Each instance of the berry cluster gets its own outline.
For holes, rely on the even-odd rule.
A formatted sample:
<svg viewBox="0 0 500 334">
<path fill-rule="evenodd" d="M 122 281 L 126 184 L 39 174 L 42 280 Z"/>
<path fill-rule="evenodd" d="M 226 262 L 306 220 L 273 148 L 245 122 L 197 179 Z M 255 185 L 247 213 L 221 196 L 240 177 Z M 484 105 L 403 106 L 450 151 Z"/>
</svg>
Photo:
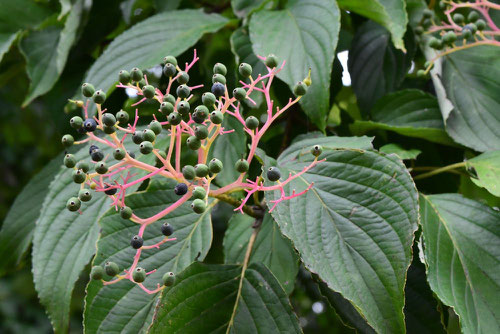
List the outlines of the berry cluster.
<svg viewBox="0 0 500 334">
<path fill-rule="evenodd" d="M 164 217 L 189 200 L 193 211 L 199 215 L 207 210 L 209 196 L 224 200 L 225 194 L 240 190 L 246 191 L 247 195 L 235 210 L 245 211 L 247 202 L 252 194 L 258 191 L 269 191 L 280 190 L 282 196 L 274 202 L 271 212 L 279 202 L 301 195 L 311 188 L 286 196 L 283 187 L 319 162 L 318 157 L 323 151 L 319 144 L 311 148 L 311 153 L 317 158 L 302 171 L 281 181 L 281 171 L 276 167 L 270 167 L 265 174 L 267 180 L 276 184 L 269 186 L 264 186 L 264 178 L 259 175 L 254 182 L 245 178 L 259 142 L 265 132 L 274 121 L 301 98 L 306 93 L 311 81 L 309 77 L 297 83 L 293 90 L 296 98 L 290 98 L 287 105 L 280 109 L 274 107 L 270 95 L 270 87 L 277 73 L 283 69 L 284 61 L 280 67 L 276 56 L 260 57 L 266 65 L 268 73 L 252 79 L 252 66 L 245 63 L 239 64 L 238 73 L 248 81 L 240 81 L 241 86 L 234 88 L 230 97 L 226 83 L 227 67 L 220 63 L 214 65 L 211 89 L 201 94 L 201 104 L 192 107 L 193 92 L 204 85 L 189 86 L 189 71 L 198 60 L 195 49 L 193 60 L 182 69 L 174 56 L 168 56 L 163 59 L 163 73 L 168 79 L 167 89 L 163 91 L 149 84 L 147 77 L 139 68 L 119 71 L 117 87 L 135 90 L 140 99 L 134 106 L 148 100 L 158 102 L 158 112 L 146 128 L 140 130 L 137 126 L 139 117 L 137 108 L 133 122 L 126 111 L 121 110 L 114 114 L 101 107 L 106 100 L 106 94 L 89 83 L 82 84 L 82 95 L 89 99 L 85 101 L 71 101 L 83 108 L 85 119 L 75 115 L 70 121 L 71 127 L 87 138 L 76 142 L 70 134 L 62 136 L 62 144 L 66 147 L 76 144 L 92 143 L 89 147 L 89 161 L 76 161 L 75 156 L 67 153 L 64 159 L 64 166 L 73 169 L 73 181 L 81 186 L 77 197 L 71 197 L 67 203 L 68 210 L 81 212 L 81 206 L 92 199 L 92 191 L 103 192 L 112 200 L 112 204 L 123 219 L 131 220 L 139 225 L 139 233 L 131 237 L 130 245 L 136 252 L 131 268 L 121 270 L 115 262 L 107 261 L 104 267 L 94 266 L 91 273 L 92 279 L 101 280 L 106 285 L 127 279 L 137 284 L 148 293 L 155 293 L 167 286 L 172 285 L 175 279 L 174 273 L 166 273 L 163 277 L 163 285 L 158 284 L 153 291 L 142 285 L 147 276 L 156 270 L 148 272 L 138 265 L 142 250 L 156 248 L 169 241 L 173 241 L 174 228 L 168 223 L 161 224 L 160 229 L 165 238 L 153 245 L 144 245 L 143 235 L 146 228 Z M 239 173 L 239 177 L 232 183 L 221 188 L 211 189 L 211 182 L 226 166 L 217 158 L 207 159 L 211 145 L 218 136 L 231 134 L 234 130 L 224 129 L 221 125 L 225 116 L 236 117 L 252 140 L 248 157 L 236 161 L 233 168 Z M 176 202 L 150 217 L 145 218 L 137 216 L 125 203 L 126 190 L 154 176 L 159 176 L 175 180 L 177 184 L 173 191 L 179 198 Z M 242 117 L 241 102 L 245 100 L 255 103 L 249 96 L 254 91 L 264 94 L 267 105 L 267 119 L 262 125 L 255 116 Z M 135 153 L 126 150 L 124 143 L 128 136 L 143 155 L 154 154 L 156 162 L 154 166 L 135 159 Z M 197 152 L 198 160 L 197 165 L 181 165 L 181 150 L 186 148 Z M 156 139 L 162 133 L 168 134 L 170 138 L 168 148 L 160 147 Z M 96 105 L 97 113 L 94 117 L 88 114 L 88 107 L 91 100 Z M 146 176 L 138 177 L 130 172 L 132 168 L 148 172 Z M 113 158 L 103 152 L 103 147 L 111 147 Z M 103 279 L 105 274 L 115 278 L 107 281 Z"/>
<path fill-rule="evenodd" d="M 490 9 L 496 10 L 500 10 L 500 5 L 495 4 L 486 0 L 476 0 L 473 2 L 467 2 L 447 0 L 443 0 L 439 2 L 439 6 L 443 11 L 446 19 L 441 22 L 432 10 L 428 9 L 424 9 L 422 21 L 415 31 L 417 35 L 432 35 L 425 41 L 430 48 L 437 50 L 438 54 L 431 60 L 425 63 L 425 68 L 417 71 L 417 77 L 425 77 L 432 67 L 434 63 L 438 58 L 456 51 L 480 45 L 491 45 L 500 46 L 500 41 L 494 39 L 500 35 L 500 30 L 491 18 L 489 13 Z"/>
</svg>

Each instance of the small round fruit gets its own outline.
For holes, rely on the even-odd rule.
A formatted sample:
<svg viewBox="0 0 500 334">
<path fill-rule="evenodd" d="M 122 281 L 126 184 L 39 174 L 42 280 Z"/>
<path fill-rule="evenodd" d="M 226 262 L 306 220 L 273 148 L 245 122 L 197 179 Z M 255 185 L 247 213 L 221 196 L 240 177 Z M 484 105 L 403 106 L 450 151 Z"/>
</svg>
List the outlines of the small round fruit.
<svg viewBox="0 0 500 334">
<path fill-rule="evenodd" d="M 414 30 L 417 36 L 418 35 L 422 35 L 424 31 L 423 27 L 419 26 L 417 26 Z"/>
<path fill-rule="evenodd" d="M 202 103 L 207 107 L 211 107 L 215 104 L 216 100 L 216 98 L 214 94 L 209 92 L 206 92 L 202 94 Z"/>
<path fill-rule="evenodd" d="M 240 75 L 246 78 L 251 76 L 253 70 L 251 65 L 247 63 L 241 63 L 238 68 Z"/>
<path fill-rule="evenodd" d="M 86 179 L 86 173 L 81 170 L 82 169 L 76 169 L 78 170 L 74 170 L 72 174 L 73 181 L 78 184 L 84 183 Z"/>
<path fill-rule="evenodd" d="M 78 129 L 82 127 L 83 125 L 83 120 L 82 118 L 78 116 L 75 116 L 70 119 L 70 126 L 75 129 Z"/>
<path fill-rule="evenodd" d="M 138 235 L 134 235 L 136 236 L 133 236 L 130 242 L 130 245 L 133 247 L 131 248 L 137 249 L 141 248 L 143 245 L 143 238 Z"/>
<path fill-rule="evenodd" d="M 240 87 L 239 88 L 235 88 L 233 91 L 233 96 L 236 100 L 241 101 L 245 99 L 246 97 L 246 90 Z"/>
<path fill-rule="evenodd" d="M 226 83 L 226 79 L 223 75 L 219 74 L 214 74 L 212 77 L 212 83 L 217 83 L 217 82 L 222 84 L 223 85 L 227 84 Z"/>
<path fill-rule="evenodd" d="M 155 135 L 159 135 L 160 134 L 162 130 L 162 126 L 161 123 L 155 120 L 154 120 L 149 124 L 149 128 L 153 131 Z"/>
<path fill-rule="evenodd" d="M 143 154 L 150 154 L 153 150 L 153 146 L 151 142 L 147 141 L 144 141 L 139 145 L 140 151 Z"/>
<path fill-rule="evenodd" d="M 426 72 L 425 70 L 421 69 L 420 69 L 416 72 L 416 76 L 419 78 L 423 79 L 427 77 Z"/>
<path fill-rule="evenodd" d="M 91 270 L 91 271 L 90 275 L 91 279 L 96 280 L 100 280 L 103 278 L 104 274 L 104 269 L 100 266 L 93 266 Z"/>
<path fill-rule="evenodd" d="M 456 34 L 452 31 L 448 31 L 443 37 L 442 39 L 444 43 L 449 45 L 455 42 L 457 38 Z"/>
<path fill-rule="evenodd" d="M 174 193 L 177 195 L 181 196 L 186 194 L 188 191 L 188 186 L 184 183 L 179 183 L 175 186 L 174 191 Z"/>
<path fill-rule="evenodd" d="M 466 30 L 470 31 L 472 35 L 476 33 L 477 32 L 477 28 L 476 24 L 472 23 L 468 23 L 470 24 L 465 25 L 463 29 L 464 31 Z"/>
<path fill-rule="evenodd" d="M 188 73 L 183 71 L 181 72 L 180 72 L 178 77 L 177 78 L 177 82 L 182 85 L 183 84 L 187 84 L 190 78 Z"/>
<path fill-rule="evenodd" d="M 141 70 L 138 68 L 136 67 L 132 69 L 130 73 L 131 78 L 134 82 L 138 82 L 142 80 L 143 78 L 143 74 Z"/>
<path fill-rule="evenodd" d="M 464 20 L 465 20 L 463 15 L 459 13 L 455 13 L 453 16 L 453 20 L 456 24 L 460 24 L 464 22 Z"/>
<path fill-rule="evenodd" d="M 101 161 L 95 165 L 95 171 L 99 174 L 106 174 L 108 170 L 108 168 L 106 163 Z"/>
<path fill-rule="evenodd" d="M 95 190 L 97 188 L 97 184 L 96 183 L 92 181 L 90 184 L 90 188 L 93 190 Z"/>
<path fill-rule="evenodd" d="M 174 111 L 174 105 L 169 102 L 162 102 L 160 106 L 160 111 L 163 115 L 167 116 L 172 112 Z"/>
<path fill-rule="evenodd" d="M 176 92 L 178 97 L 182 98 L 186 98 L 189 97 L 190 93 L 191 93 L 191 89 L 186 85 L 180 85 L 179 87 L 178 85 Z"/>
<path fill-rule="evenodd" d="M 143 133 L 140 131 L 135 131 L 132 135 L 132 140 L 135 144 L 139 145 L 143 140 Z"/>
<path fill-rule="evenodd" d="M 191 204 L 191 207 L 195 213 L 199 214 L 203 213 L 206 209 L 206 204 L 204 200 L 199 199 L 195 199 Z"/>
<path fill-rule="evenodd" d="M 203 124 L 206 118 L 206 114 L 203 112 L 198 112 L 196 109 L 191 116 L 193 121 L 198 124 Z"/>
<path fill-rule="evenodd" d="M 480 19 L 478 19 L 475 23 L 478 31 L 483 31 L 486 27 L 486 22 L 484 20 Z"/>
<path fill-rule="evenodd" d="M 142 89 L 143 94 L 147 99 L 151 99 L 154 98 L 155 94 L 155 88 L 151 85 L 145 85 Z"/>
<path fill-rule="evenodd" d="M 170 55 L 167 56 L 163 58 L 163 62 L 166 66 L 166 64 L 171 64 L 175 66 L 177 66 L 178 63 L 176 58 L 174 56 Z"/>
<path fill-rule="evenodd" d="M 277 57 L 273 54 L 269 54 L 266 58 L 264 62 L 267 67 L 274 68 L 278 65 L 278 61 Z"/>
<path fill-rule="evenodd" d="M 118 189 L 115 187 L 111 188 L 111 185 L 107 184 L 106 183 L 106 187 L 108 187 L 104 192 L 105 194 L 110 196 L 115 195 Z"/>
<path fill-rule="evenodd" d="M 107 275 L 112 276 L 112 277 L 117 275 L 120 271 L 119 267 L 116 263 L 108 261 L 105 264 L 105 271 Z"/>
<path fill-rule="evenodd" d="M 75 159 L 74 155 L 70 154 L 66 154 L 63 161 L 64 165 L 68 168 L 72 168 L 75 167 L 76 163 L 76 159 Z"/>
<path fill-rule="evenodd" d="M 434 37 L 431 37 L 428 42 L 429 47 L 433 48 L 434 49 L 440 49 L 438 48 L 442 47 L 442 41 Z"/>
<path fill-rule="evenodd" d="M 68 210 L 73 212 L 78 210 L 81 206 L 81 201 L 76 197 L 71 197 L 67 202 L 66 206 Z"/>
<path fill-rule="evenodd" d="M 314 145 L 311 149 L 311 154 L 315 156 L 316 157 L 318 157 L 323 151 L 323 149 L 321 145 Z"/>
<path fill-rule="evenodd" d="M 235 165 L 235 169 L 240 173 L 244 173 L 248 171 L 249 167 L 249 163 L 244 159 L 240 159 L 236 161 Z"/>
<path fill-rule="evenodd" d="M 206 139 L 208 136 L 208 129 L 205 125 L 199 124 L 194 127 L 194 133 L 196 137 L 200 140 Z"/>
<path fill-rule="evenodd" d="M 91 159 L 96 162 L 97 162 L 101 161 L 104 157 L 104 155 L 101 150 L 97 149 L 95 149 L 91 154 Z"/>
<path fill-rule="evenodd" d="M 96 121 L 92 118 L 89 118 L 84 121 L 83 126 L 87 132 L 92 132 L 96 130 L 97 125 Z"/>
<path fill-rule="evenodd" d="M 177 70 L 175 66 L 175 65 L 168 63 L 164 65 L 163 71 L 164 75 L 168 77 L 172 77 L 176 75 Z"/>
<path fill-rule="evenodd" d="M 172 104 L 173 105 L 175 105 L 176 100 L 174 96 L 171 94 L 167 94 L 163 96 L 163 102 L 168 102 Z"/>
<path fill-rule="evenodd" d="M 118 121 L 121 125 L 127 124 L 129 120 L 129 117 L 128 113 L 122 110 L 120 110 L 116 115 L 116 117 Z"/>
<path fill-rule="evenodd" d="M 190 165 L 187 165 L 183 167 L 182 170 L 183 177 L 188 180 L 192 180 L 195 178 L 196 174 L 195 169 L 194 167 Z"/>
<path fill-rule="evenodd" d="M 201 178 L 207 176 L 209 172 L 209 169 L 207 165 L 205 164 L 198 164 L 194 166 L 196 176 Z"/>
<path fill-rule="evenodd" d="M 300 81 L 294 86 L 293 90 L 294 94 L 294 95 L 298 96 L 302 96 L 306 94 L 307 90 L 307 85 L 304 83 Z"/>
<path fill-rule="evenodd" d="M 468 14 L 467 18 L 468 22 L 472 22 L 473 23 L 477 21 L 480 17 L 478 12 L 476 11 L 472 11 Z"/>
<path fill-rule="evenodd" d="M 211 159 L 208 166 L 210 172 L 216 174 L 222 171 L 223 167 L 223 163 L 219 160 L 215 158 Z"/>
<path fill-rule="evenodd" d="M 115 132 L 116 132 L 116 128 L 114 126 L 110 126 L 104 125 L 103 128 L 103 132 L 107 134 L 111 134 Z"/>
<path fill-rule="evenodd" d="M 175 126 L 180 124 L 182 120 L 182 116 L 177 112 L 175 111 L 171 113 L 168 116 L 168 121 L 170 125 Z"/>
<path fill-rule="evenodd" d="M 227 74 L 227 69 L 225 65 L 221 63 L 216 63 L 213 68 L 213 73 L 216 74 L 220 74 L 224 76 Z"/>
<path fill-rule="evenodd" d="M 211 92 L 216 96 L 214 97 L 219 97 L 224 95 L 225 91 L 225 86 L 222 84 L 218 82 L 216 82 L 212 85 Z"/>
<path fill-rule="evenodd" d="M 124 206 L 120 208 L 120 214 L 121 218 L 126 219 L 130 219 L 132 217 L 133 211 L 130 207 L 126 206 Z"/>
<path fill-rule="evenodd" d="M 137 283 L 141 283 L 145 281 L 146 277 L 146 270 L 140 267 L 136 267 L 138 268 L 135 268 L 132 274 L 133 281 Z"/>
<path fill-rule="evenodd" d="M 281 176 L 281 173 L 279 169 L 275 167 L 270 167 L 267 171 L 267 176 L 268 180 L 274 182 L 279 180 Z"/>
<path fill-rule="evenodd" d="M 104 103 L 106 99 L 106 95 L 104 91 L 100 90 L 97 90 L 93 95 L 92 97 L 93 101 L 97 104 L 102 104 Z"/>
<path fill-rule="evenodd" d="M 95 91 L 95 89 L 93 85 L 89 83 L 84 83 L 82 86 L 82 93 L 85 97 L 89 98 L 92 97 Z"/>
<path fill-rule="evenodd" d="M 144 129 L 142 135 L 143 141 L 147 141 L 152 142 L 155 140 L 156 136 L 154 132 L 150 129 Z"/>
<path fill-rule="evenodd" d="M 172 272 L 168 272 L 164 274 L 162 278 L 163 284 L 166 286 L 172 286 L 175 282 L 175 274 Z"/>
<path fill-rule="evenodd" d="M 433 11 L 427 8 L 423 10 L 423 17 L 426 18 L 431 18 L 433 15 Z"/>
<path fill-rule="evenodd" d="M 251 130 L 253 130 L 257 128 L 259 124 L 259 122 L 257 118 L 253 116 L 249 116 L 245 121 L 245 126 Z"/>
<path fill-rule="evenodd" d="M 190 148 L 192 150 L 197 150 L 201 147 L 201 143 L 200 139 L 199 139 L 195 136 L 191 136 L 187 138 L 186 143 L 189 149 Z"/>
<path fill-rule="evenodd" d="M 85 173 L 87 173 L 90 169 L 90 165 L 85 161 L 80 161 L 76 164 L 76 168 L 81 170 Z"/>
<path fill-rule="evenodd" d="M 110 126 L 114 126 L 116 123 L 116 118 L 113 114 L 109 113 L 104 113 L 102 116 L 102 120 L 105 125 Z"/>
<path fill-rule="evenodd" d="M 113 153 L 113 157 L 117 160 L 121 160 L 125 158 L 126 154 L 125 150 L 122 148 L 116 148 Z"/>
<path fill-rule="evenodd" d="M 130 74 L 129 72 L 125 70 L 121 70 L 119 73 L 119 82 L 124 85 L 126 85 L 130 82 L 131 78 Z"/>
<path fill-rule="evenodd" d="M 91 200 L 92 198 L 92 193 L 87 189 L 83 188 L 82 190 L 81 188 L 78 194 L 78 198 L 83 202 L 87 202 Z"/>
<path fill-rule="evenodd" d="M 190 109 L 190 105 L 188 101 L 180 101 L 177 105 L 177 110 L 181 115 L 185 115 L 185 114 L 189 113 Z"/>
<path fill-rule="evenodd" d="M 210 113 L 210 119 L 212 123 L 217 124 L 221 124 L 223 121 L 223 115 L 221 111 L 219 110 L 215 110 Z"/>
<path fill-rule="evenodd" d="M 205 199 L 206 197 L 206 191 L 203 187 L 199 186 L 198 186 L 196 187 L 195 187 L 192 194 L 194 199 Z"/>
<path fill-rule="evenodd" d="M 69 147 L 73 145 L 74 143 L 74 139 L 72 135 L 68 134 L 67 134 L 62 137 L 61 142 L 62 143 L 64 147 Z"/>
<path fill-rule="evenodd" d="M 422 21 L 422 25 L 424 29 L 427 29 L 431 27 L 432 25 L 433 24 L 431 19 L 425 19 Z"/>
<path fill-rule="evenodd" d="M 161 229 L 162 234 L 166 236 L 169 236 L 173 234 L 174 230 L 173 228 L 169 223 L 165 222 L 166 223 L 162 224 Z"/>
</svg>

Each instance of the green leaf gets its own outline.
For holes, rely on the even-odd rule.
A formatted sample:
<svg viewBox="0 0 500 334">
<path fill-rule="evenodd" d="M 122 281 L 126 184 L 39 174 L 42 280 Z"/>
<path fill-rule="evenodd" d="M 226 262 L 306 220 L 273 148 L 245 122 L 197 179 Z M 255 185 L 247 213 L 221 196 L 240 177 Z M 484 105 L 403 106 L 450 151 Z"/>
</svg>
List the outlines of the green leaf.
<svg viewBox="0 0 500 334">
<path fill-rule="evenodd" d="M 133 26 L 117 37 L 113 41 L 91 67 L 84 80 L 109 93 L 114 89 L 113 85 L 117 82 L 119 71 L 123 69 L 129 70 L 134 67 L 146 69 L 161 63 L 162 59 L 165 55 L 171 55 L 178 56 L 193 45 L 206 33 L 211 33 L 217 31 L 227 23 L 227 19 L 217 14 L 206 14 L 200 10 L 175 10 L 161 13 L 153 16 Z M 75 98 L 81 99 L 83 95 L 79 92 Z M 95 112 L 94 105 L 91 112 Z"/>
<path fill-rule="evenodd" d="M 379 129 L 393 131 L 405 136 L 420 138 L 443 144 L 456 145 L 446 132 L 437 100 L 434 96 L 415 89 L 407 89 L 388 94 L 378 100 L 371 111 L 372 121 L 355 121 L 350 127 L 351 131 L 356 134 L 363 134 L 371 130 Z"/>
<path fill-rule="evenodd" d="M 498 296 L 500 281 L 498 266 L 500 259 L 500 250 L 498 246 L 500 242 L 500 213 L 481 203 L 467 199 L 458 194 L 439 194 L 441 195 L 420 196 L 420 209 L 425 260 L 427 268 L 427 277 L 432 289 L 443 303 L 452 307 L 459 317 L 463 333 L 495 333 L 500 331 L 500 300 Z"/>
<path fill-rule="evenodd" d="M 329 96 L 330 92 L 330 75 L 340 28 L 340 12 L 335 1 L 331 0 L 290 0 L 285 10 L 275 11 L 263 10 L 253 14 L 250 23 L 250 36 L 255 54 L 263 56 L 273 53 L 279 58 L 279 62 L 287 61 L 284 69 L 277 75 L 292 88 L 297 82 L 307 77 L 309 67 L 311 70 L 312 84 L 309 88 L 307 93 L 300 101 L 303 109 L 308 116 L 321 130 L 325 129 L 327 116 L 330 108 Z"/>
<path fill-rule="evenodd" d="M 181 0 L 167 0 L 169 1 L 161 0 L 153 0 L 154 5 L 156 8 L 158 12 L 164 12 L 170 10 L 174 10 L 178 8 L 180 4 Z"/>
<path fill-rule="evenodd" d="M 400 50 L 395 49 L 390 42 L 390 34 L 385 28 L 372 21 L 368 21 L 361 26 L 357 31 L 354 37 L 349 54 L 348 62 L 349 72 L 351 76 L 353 89 L 356 94 L 359 106 L 366 115 L 374 105 L 377 100 L 388 93 L 397 89 L 403 80 L 411 65 L 411 61 L 415 52 L 415 46 L 413 38 L 413 34 L 410 30 L 405 36 L 404 42 L 407 49 L 406 53 Z"/>
<path fill-rule="evenodd" d="M 254 244 L 249 263 L 262 263 L 273 273 L 287 294 L 289 294 L 293 291 L 295 279 L 297 275 L 299 267 L 298 258 L 289 239 L 285 238 L 281 233 L 276 223 L 270 214 L 266 214 Z M 249 240 L 253 230 L 252 226 L 256 219 L 244 214 L 234 214 L 228 224 L 229 226 L 225 233 L 224 240 L 224 245 L 225 263 L 232 264 L 242 264 L 244 259 Z"/>
<path fill-rule="evenodd" d="M 177 274 L 197 259 L 203 260 L 208 252 L 212 239 L 212 227 L 209 208 L 201 215 L 193 212 L 188 201 L 172 212 L 146 229 L 143 237 L 145 245 L 157 243 L 164 238 L 159 226 L 167 220 L 174 228 L 173 236 L 178 240 L 165 243 L 158 249 L 143 250 L 139 265 L 149 271 L 157 269 L 155 273 L 149 275 L 143 284 L 151 290 L 155 289 L 157 283 L 161 283 L 161 279 L 164 273 L 171 271 Z M 151 322 L 158 294 L 148 294 L 127 279 L 115 284 L 104 286 L 101 282 L 95 281 L 90 282 L 87 288 L 86 305 L 84 315 L 84 324 L 86 331 L 93 333 L 98 332 L 125 332 L 136 333 L 145 332 Z M 136 251 L 130 247 L 130 238 L 139 232 L 139 225 L 129 220 L 123 220 L 116 211 L 110 210 L 99 221 L 101 232 L 97 246 L 98 252 L 92 264 L 101 266 L 107 261 L 112 261 L 118 264 L 121 269 L 130 268 Z M 180 199 L 173 191 L 176 181 L 154 179 L 147 191 L 129 195 L 126 199 L 126 205 L 131 207 L 139 217 L 150 217 Z"/>
<path fill-rule="evenodd" d="M 386 28 L 391 34 L 393 44 L 399 49 L 405 51 L 405 46 L 403 41 L 403 37 L 405 33 L 408 22 L 408 17 L 405 8 L 405 0 L 377 0 L 373 1 L 357 0 L 339 0 L 338 3 L 341 9 L 351 11 L 368 18 L 378 23 Z"/>
<path fill-rule="evenodd" d="M 218 185 L 223 186 L 235 181 L 240 175 L 235 169 L 234 165 L 236 161 L 244 156 L 246 152 L 246 134 L 243 129 L 243 125 L 234 117 L 225 117 L 223 121 L 222 126 L 227 130 L 233 129 L 236 131 L 218 136 L 212 145 L 209 154 L 209 159 L 216 158 L 222 161 L 223 165 L 223 170 L 216 176 L 215 180 Z"/>
<path fill-rule="evenodd" d="M 261 264 L 251 264 L 245 272 L 241 288 L 241 293 L 236 310 L 235 305 L 240 282 L 242 270 L 241 266 L 232 265 L 206 264 L 195 262 L 177 277 L 175 285 L 163 293 L 159 305 L 160 305 L 153 324 L 150 329 L 150 333 L 201 333 L 226 332 L 230 320 L 235 309 L 234 321 L 229 329 L 231 333 L 301 333 L 297 318 L 293 312 L 285 293 L 274 276 Z"/>
<path fill-rule="evenodd" d="M 500 75 L 500 57 L 498 57 L 498 47 L 492 46 L 480 46 L 456 52 L 446 56 L 443 64 L 441 81 L 446 93 L 446 97 L 454 105 L 449 115 L 444 114 L 447 132 L 456 142 L 481 152 L 500 149 L 500 119 L 497 114 L 500 109 L 500 83 L 498 79 Z"/>
<path fill-rule="evenodd" d="M 284 235 L 290 238 L 300 254 L 302 261 L 309 270 L 319 275 L 331 289 L 340 293 L 349 300 L 374 329 L 380 333 L 405 332 L 403 314 L 405 277 L 411 258 L 411 247 L 418 220 L 418 204 L 415 186 L 406 168 L 399 158 L 370 151 L 347 149 L 325 151 L 319 158 L 326 160 L 285 185 L 284 190 L 287 196 L 294 190 L 300 192 L 313 183 L 313 187 L 305 194 L 278 204 L 272 214 Z M 296 174 L 311 163 L 314 157 L 308 154 L 297 160 L 278 158 L 278 165 L 283 175 Z M 266 201 L 277 200 L 280 196 L 280 190 L 266 193 Z"/>
<path fill-rule="evenodd" d="M 248 16 L 252 12 L 257 10 L 272 2 L 271 0 L 231 0 L 231 6 L 236 16 L 240 18 L 244 18 Z"/>
<path fill-rule="evenodd" d="M 409 160 L 416 159 L 417 157 L 421 152 L 420 150 L 416 149 L 411 149 L 407 150 L 402 147 L 398 144 L 396 144 L 390 143 L 392 144 L 387 144 L 381 147 L 380 147 L 379 151 L 386 154 L 396 154 L 400 159 L 405 160 Z"/>
<path fill-rule="evenodd" d="M 0 257 L 2 260 L 0 263 L 0 276 L 14 269 L 28 249 L 31 243 L 35 227 L 35 223 L 39 216 L 49 186 L 54 176 L 61 168 L 62 153 L 45 166 L 40 172 L 35 175 L 19 194 L 10 209 L 2 225 L 0 232 Z"/>
<path fill-rule="evenodd" d="M 474 168 L 477 178 L 470 178 L 477 186 L 485 188 L 492 194 L 500 198 L 500 150 L 496 151 L 486 152 L 478 156 L 473 158 L 466 161 L 467 168 Z"/>
</svg>

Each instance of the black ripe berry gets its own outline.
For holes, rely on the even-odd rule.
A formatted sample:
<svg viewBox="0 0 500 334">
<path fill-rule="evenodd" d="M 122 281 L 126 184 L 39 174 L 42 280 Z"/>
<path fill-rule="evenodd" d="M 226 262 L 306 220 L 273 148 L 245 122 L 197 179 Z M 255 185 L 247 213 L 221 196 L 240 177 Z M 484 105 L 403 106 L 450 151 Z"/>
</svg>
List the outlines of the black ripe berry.
<svg viewBox="0 0 500 334">
<path fill-rule="evenodd" d="M 166 222 L 163 225 L 162 223 L 161 230 L 162 234 L 166 236 L 169 236 L 173 234 L 174 230 L 172 226 Z"/>
<path fill-rule="evenodd" d="M 188 190 L 188 188 L 186 184 L 184 183 L 180 183 L 176 185 L 174 189 L 175 194 L 181 196 L 186 194 Z"/>
<path fill-rule="evenodd" d="M 136 235 L 134 236 L 133 236 L 130 242 L 130 245 L 133 247 L 131 248 L 137 249 L 141 248 L 143 245 L 143 238 L 137 235 Z"/>
<path fill-rule="evenodd" d="M 98 146 L 94 145 L 90 145 L 89 150 L 89 155 L 93 153 L 92 152 L 95 150 L 98 150 L 99 148 Z"/>
<path fill-rule="evenodd" d="M 278 168 L 274 167 L 270 167 L 267 171 L 267 176 L 268 180 L 274 182 L 279 180 L 281 176 L 281 173 Z"/>
<path fill-rule="evenodd" d="M 91 118 L 89 118 L 84 121 L 83 126 L 87 132 L 92 132 L 96 130 L 97 124 L 95 120 Z"/>
<path fill-rule="evenodd" d="M 91 154 L 91 159 L 96 162 L 97 162 L 101 161 L 104 157 L 104 155 L 101 150 L 97 149 L 94 149 Z"/>
<path fill-rule="evenodd" d="M 111 196 L 115 194 L 116 194 L 116 193 L 118 189 L 116 187 L 112 188 L 111 189 L 111 185 L 107 184 L 106 185 L 107 189 L 103 192 L 107 195 Z"/>
<path fill-rule="evenodd" d="M 219 97 L 224 95 L 225 91 L 225 86 L 219 82 L 215 82 L 212 86 L 211 91 L 216 97 Z"/>
</svg>

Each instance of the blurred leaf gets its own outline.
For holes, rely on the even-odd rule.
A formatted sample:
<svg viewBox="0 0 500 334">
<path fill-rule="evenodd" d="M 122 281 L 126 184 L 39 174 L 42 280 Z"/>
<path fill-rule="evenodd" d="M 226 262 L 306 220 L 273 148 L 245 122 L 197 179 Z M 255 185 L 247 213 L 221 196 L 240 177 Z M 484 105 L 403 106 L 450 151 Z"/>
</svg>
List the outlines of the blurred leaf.
<svg viewBox="0 0 500 334">
<path fill-rule="evenodd" d="M 301 106 L 310 119 L 324 132 L 326 120 L 330 107 L 329 97 L 331 72 L 340 26 L 340 12 L 335 1 L 331 0 L 290 0 L 284 10 L 275 11 L 263 10 L 255 13 L 252 17 L 250 23 L 250 36 L 255 54 L 263 56 L 274 54 L 278 57 L 280 64 L 286 60 L 285 68 L 277 75 L 292 88 L 298 82 L 307 77 L 309 68 L 311 69 L 312 84 L 309 88 L 307 93 L 300 101 Z"/>
<path fill-rule="evenodd" d="M 407 160 L 416 159 L 417 157 L 421 152 L 420 150 L 416 149 L 411 149 L 407 150 L 402 147 L 398 144 L 390 143 L 380 147 L 379 151 L 383 153 L 390 154 L 396 154 L 399 158 L 403 160 Z"/>
<path fill-rule="evenodd" d="M 236 16 L 240 18 L 244 18 L 254 11 L 264 7 L 264 5 L 269 4 L 273 3 L 272 2 L 271 0 L 231 0 L 231 6 Z"/>
<path fill-rule="evenodd" d="M 180 4 L 181 0 L 153 0 L 155 6 L 158 12 L 164 12 L 170 10 L 174 10 L 178 8 Z"/>
<path fill-rule="evenodd" d="M 500 150 L 497 151 L 492 151 L 483 153 L 480 155 L 466 161 L 467 168 L 473 168 L 476 174 L 477 174 L 477 178 L 470 178 L 477 186 L 485 188 L 492 194 L 500 198 Z"/>
<path fill-rule="evenodd" d="M 60 13 L 58 17 L 58 20 L 61 20 L 70 10 L 72 6 L 72 1 L 70 0 L 59 0 L 60 6 L 61 4 L 61 9 Z"/>
<path fill-rule="evenodd" d="M 487 205 L 491 207 L 496 207 L 500 208 L 500 198 L 493 195 L 488 191 L 484 188 L 478 186 L 473 182 L 469 176 L 460 175 L 460 184 L 458 192 L 467 198 L 473 199 Z"/>
<path fill-rule="evenodd" d="M 293 312 L 285 293 L 271 272 L 261 264 L 254 263 L 248 267 L 243 276 L 241 266 L 213 264 L 209 265 L 195 262 L 177 277 L 175 285 L 163 292 L 157 313 L 155 315 L 155 321 L 150 329 L 150 333 L 212 333 L 216 332 L 241 333 L 301 333 L 297 317 Z M 239 294 L 238 305 L 234 306 Z"/>
<path fill-rule="evenodd" d="M 262 263 L 273 273 L 287 294 L 292 293 L 299 267 L 298 258 L 289 239 L 285 238 L 281 233 L 276 223 L 270 214 L 266 214 L 254 244 L 249 263 Z M 225 263 L 230 264 L 242 264 L 244 259 L 249 240 L 254 230 L 252 226 L 256 219 L 245 214 L 236 213 L 232 217 L 229 222 L 224 238 L 224 245 Z"/>
</svg>

